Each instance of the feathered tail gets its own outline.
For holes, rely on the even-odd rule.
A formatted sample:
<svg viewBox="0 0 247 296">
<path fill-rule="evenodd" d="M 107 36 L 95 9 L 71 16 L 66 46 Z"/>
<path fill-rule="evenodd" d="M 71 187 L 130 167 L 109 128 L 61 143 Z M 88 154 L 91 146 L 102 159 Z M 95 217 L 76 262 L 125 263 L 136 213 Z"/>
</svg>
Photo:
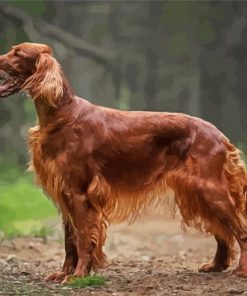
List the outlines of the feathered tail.
<svg viewBox="0 0 247 296">
<path fill-rule="evenodd" d="M 238 212 L 247 218 L 247 174 L 243 160 L 241 158 L 241 152 L 233 145 L 226 139 L 225 144 L 227 150 L 225 168 L 224 166 L 225 171 L 225 175 L 228 181 L 228 187 L 230 194 L 233 199 L 236 208 Z"/>
</svg>

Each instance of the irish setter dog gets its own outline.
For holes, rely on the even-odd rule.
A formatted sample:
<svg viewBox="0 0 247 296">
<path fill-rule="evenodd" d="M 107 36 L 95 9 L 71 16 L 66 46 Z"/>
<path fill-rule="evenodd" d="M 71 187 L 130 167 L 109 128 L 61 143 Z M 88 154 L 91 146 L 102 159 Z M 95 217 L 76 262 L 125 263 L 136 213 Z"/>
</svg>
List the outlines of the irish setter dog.
<svg viewBox="0 0 247 296">
<path fill-rule="evenodd" d="M 8 53 L 0 56 L 0 72 L 2 83 L 0 87 L 0 97 L 6 97 L 19 91 L 28 92 L 34 101 L 38 117 L 38 125 L 30 129 L 29 144 L 31 158 L 30 167 L 35 173 L 37 182 L 51 198 L 61 211 L 64 223 L 66 256 L 62 270 L 49 275 L 47 281 L 64 282 L 71 276 L 84 276 L 90 273 L 91 269 L 96 270 L 105 266 L 106 257 L 102 250 L 106 237 L 107 224 L 125 220 L 134 221 L 146 208 L 155 204 L 166 197 L 169 192 L 173 192 L 175 204 L 179 209 L 185 224 L 214 235 L 217 242 L 217 251 L 212 262 L 204 264 L 198 270 L 202 272 L 224 271 L 230 264 L 234 254 L 233 250 L 234 240 L 238 242 L 241 251 L 239 265 L 233 272 L 238 275 L 247 276 L 247 212 L 246 207 L 247 175 L 239 151 L 217 128 L 201 119 L 178 113 L 132 112 L 116 110 L 95 105 L 75 95 L 64 75 L 60 66 L 47 45 L 31 43 L 24 43 L 13 47 Z"/>
</svg>

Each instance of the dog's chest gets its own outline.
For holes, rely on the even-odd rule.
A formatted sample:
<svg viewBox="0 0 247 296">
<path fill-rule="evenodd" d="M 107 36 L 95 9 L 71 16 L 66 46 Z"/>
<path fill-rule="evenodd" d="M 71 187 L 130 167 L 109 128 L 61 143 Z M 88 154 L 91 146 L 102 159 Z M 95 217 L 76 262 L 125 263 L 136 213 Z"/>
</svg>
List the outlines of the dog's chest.
<svg viewBox="0 0 247 296">
<path fill-rule="evenodd" d="M 61 167 L 62 159 L 63 155 L 62 154 L 55 158 L 48 157 L 44 156 L 44 151 L 43 147 L 44 139 L 44 135 L 40 131 L 38 127 L 35 127 L 29 130 L 29 139 L 30 161 L 29 170 L 35 172 L 36 180 L 37 185 L 41 186 L 45 192 L 49 195 L 56 204 L 58 204 L 60 196 L 59 195 L 63 190 L 64 185 L 62 172 Z"/>
</svg>

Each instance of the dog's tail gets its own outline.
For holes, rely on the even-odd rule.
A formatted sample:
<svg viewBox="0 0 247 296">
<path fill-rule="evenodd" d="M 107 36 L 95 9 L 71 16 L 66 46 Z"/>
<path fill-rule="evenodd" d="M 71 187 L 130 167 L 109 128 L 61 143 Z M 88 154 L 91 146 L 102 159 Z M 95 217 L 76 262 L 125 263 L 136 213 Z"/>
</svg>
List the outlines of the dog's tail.
<svg viewBox="0 0 247 296">
<path fill-rule="evenodd" d="M 244 162 L 241 157 L 241 151 L 238 149 L 227 140 L 225 140 L 226 154 L 226 160 L 224 169 L 225 171 L 225 175 L 228 181 L 228 187 L 230 195 L 233 200 L 235 206 L 240 216 L 243 215 L 244 219 L 243 223 L 246 225 L 247 211 L 247 174 Z"/>
</svg>

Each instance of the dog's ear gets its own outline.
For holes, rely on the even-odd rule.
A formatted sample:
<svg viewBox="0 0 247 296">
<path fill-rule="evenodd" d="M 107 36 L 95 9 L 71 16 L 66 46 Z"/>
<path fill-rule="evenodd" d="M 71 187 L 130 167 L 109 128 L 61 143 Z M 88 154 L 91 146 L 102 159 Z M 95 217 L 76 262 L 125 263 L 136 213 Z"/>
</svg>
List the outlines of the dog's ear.
<svg viewBox="0 0 247 296">
<path fill-rule="evenodd" d="M 50 52 L 40 52 L 36 60 L 34 73 L 26 80 L 22 88 L 30 92 L 34 99 L 41 98 L 47 101 L 48 104 L 56 108 L 56 103 L 59 97 L 63 95 L 63 80 L 61 74 L 61 69 L 59 64 L 56 60 L 51 54 Z"/>
</svg>

